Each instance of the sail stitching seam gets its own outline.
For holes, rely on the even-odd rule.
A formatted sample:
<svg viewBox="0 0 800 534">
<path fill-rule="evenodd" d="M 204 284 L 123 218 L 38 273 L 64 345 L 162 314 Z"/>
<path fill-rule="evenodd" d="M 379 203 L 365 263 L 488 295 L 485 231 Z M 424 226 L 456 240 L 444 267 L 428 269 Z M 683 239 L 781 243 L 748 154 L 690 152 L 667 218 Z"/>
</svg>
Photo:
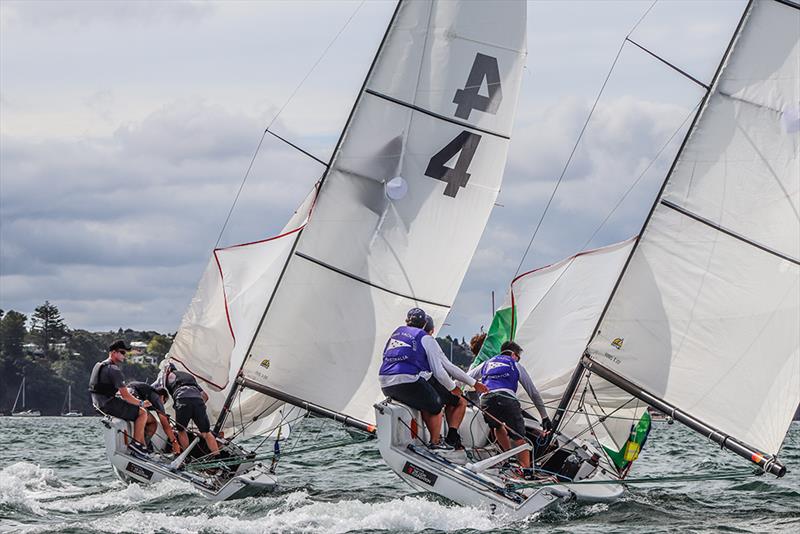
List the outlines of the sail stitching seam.
<svg viewBox="0 0 800 534">
<path fill-rule="evenodd" d="M 451 306 L 435 302 L 404 294 L 384 287 L 373 283 L 363 278 L 333 266 L 329 264 L 300 252 L 295 252 L 296 255 L 311 262 L 354 280 L 358 281 L 375 288 L 407 299 L 449 309 Z"/>
</svg>

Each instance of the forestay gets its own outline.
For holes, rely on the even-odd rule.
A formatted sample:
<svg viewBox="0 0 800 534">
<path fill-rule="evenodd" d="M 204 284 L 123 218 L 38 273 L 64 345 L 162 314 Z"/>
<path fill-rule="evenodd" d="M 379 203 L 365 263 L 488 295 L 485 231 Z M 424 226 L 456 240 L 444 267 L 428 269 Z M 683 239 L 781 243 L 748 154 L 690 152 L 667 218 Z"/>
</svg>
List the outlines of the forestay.
<svg viewBox="0 0 800 534">
<path fill-rule="evenodd" d="M 244 375 L 253 381 L 366 421 L 374 421 L 373 403 L 381 398 L 376 376 L 386 340 L 412 306 L 422 306 L 440 325 L 454 300 L 500 188 L 525 54 L 526 2 L 433 2 L 404 2 L 399 5 L 322 185 L 312 217 L 299 237 L 244 368 Z"/>
<path fill-rule="evenodd" d="M 722 432 L 772 455 L 778 452 L 800 397 L 800 216 L 800 127 L 797 108 L 800 101 L 800 10 L 783 2 L 767 1 L 754 3 L 715 87 L 685 145 L 589 350 L 592 358 L 638 386 Z"/>
</svg>

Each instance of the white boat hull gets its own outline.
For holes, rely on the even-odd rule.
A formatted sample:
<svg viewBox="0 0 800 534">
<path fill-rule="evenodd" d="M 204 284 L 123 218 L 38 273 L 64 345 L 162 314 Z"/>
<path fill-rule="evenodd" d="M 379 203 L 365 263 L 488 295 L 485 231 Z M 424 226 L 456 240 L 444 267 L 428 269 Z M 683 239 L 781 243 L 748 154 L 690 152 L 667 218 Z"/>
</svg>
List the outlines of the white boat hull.
<svg viewBox="0 0 800 534">
<path fill-rule="evenodd" d="M 190 484 L 209 500 L 221 501 L 246 497 L 272 491 L 277 484 L 277 479 L 263 464 L 252 462 L 239 464 L 234 476 L 223 480 L 214 475 L 171 468 L 170 463 L 171 458 L 159 454 L 141 455 L 131 452 L 127 446 L 130 430 L 128 423 L 118 418 L 103 418 L 106 455 L 118 478 L 125 482 L 134 482 L 144 484 L 156 483 L 167 479 L 184 481 Z"/>
<path fill-rule="evenodd" d="M 524 517 L 540 512 L 556 503 L 574 499 L 583 502 L 610 502 L 619 498 L 624 492 L 623 486 L 611 480 L 611 476 L 597 468 L 591 478 L 598 481 L 608 477 L 610 484 L 579 484 L 544 481 L 539 485 L 515 490 L 507 490 L 508 479 L 498 476 L 496 471 L 475 472 L 473 465 L 468 462 L 466 453 L 462 451 L 429 451 L 421 441 L 427 441 L 421 419 L 417 411 L 396 402 L 385 401 L 376 405 L 377 434 L 379 450 L 386 464 L 405 481 L 419 490 L 433 492 L 461 504 L 487 509 L 491 512 L 516 517 Z M 459 431 L 466 447 L 485 447 L 488 430 L 481 414 L 470 408 Z M 411 428 L 415 428 L 421 439 L 412 438 Z M 526 481 L 517 479 L 518 484 Z"/>
<path fill-rule="evenodd" d="M 40 417 L 41 415 L 42 414 L 38 411 L 34 410 L 25 410 L 27 411 L 19 412 L 15 412 L 11 414 L 14 417 Z"/>
</svg>

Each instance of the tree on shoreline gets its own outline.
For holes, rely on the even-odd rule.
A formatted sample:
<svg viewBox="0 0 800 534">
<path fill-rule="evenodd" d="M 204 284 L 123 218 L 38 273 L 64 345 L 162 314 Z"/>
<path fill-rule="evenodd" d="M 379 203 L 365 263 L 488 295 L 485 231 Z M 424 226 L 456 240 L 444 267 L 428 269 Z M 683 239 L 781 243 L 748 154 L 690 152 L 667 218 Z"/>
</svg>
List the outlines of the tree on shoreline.
<svg viewBox="0 0 800 534">
<path fill-rule="evenodd" d="M 51 345 L 66 334 L 67 327 L 57 307 L 46 300 L 44 304 L 36 308 L 31 319 L 30 333 L 42 348 L 47 356 L 52 357 L 53 353 Z"/>
</svg>

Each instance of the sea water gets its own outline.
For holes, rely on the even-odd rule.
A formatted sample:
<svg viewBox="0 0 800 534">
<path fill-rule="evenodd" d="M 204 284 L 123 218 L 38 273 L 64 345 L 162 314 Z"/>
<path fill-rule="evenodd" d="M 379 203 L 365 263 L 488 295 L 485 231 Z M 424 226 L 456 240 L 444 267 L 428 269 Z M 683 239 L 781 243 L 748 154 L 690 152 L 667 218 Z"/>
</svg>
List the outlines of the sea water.
<svg viewBox="0 0 800 534">
<path fill-rule="evenodd" d="M 400 480 L 382 462 L 374 442 L 356 443 L 338 448 L 284 456 L 278 466 L 280 489 L 264 496 L 219 503 L 210 503 L 185 484 L 169 480 L 152 486 L 126 485 L 116 479 L 104 455 L 101 424 L 99 418 L 1 418 L 0 423 L 0 532 L 119 533 L 255 533 L 278 532 L 342 533 L 347 532 L 549 532 L 655 533 L 683 531 L 702 532 L 800 532 L 800 424 L 793 423 L 780 455 L 789 472 L 783 479 L 756 475 L 740 481 L 700 480 L 630 486 L 623 499 L 611 504 L 562 504 L 536 516 L 514 521 L 478 509 L 456 505 L 432 494 L 415 491 Z M 680 426 L 655 421 L 649 440 L 631 473 L 632 478 L 689 475 L 704 476 L 741 468 L 749 464 Z M 284 446 L 284 452 L 345 440 L 348 436 L 338 425 L 315 419 L 305 421 Z"/>
</svg>

